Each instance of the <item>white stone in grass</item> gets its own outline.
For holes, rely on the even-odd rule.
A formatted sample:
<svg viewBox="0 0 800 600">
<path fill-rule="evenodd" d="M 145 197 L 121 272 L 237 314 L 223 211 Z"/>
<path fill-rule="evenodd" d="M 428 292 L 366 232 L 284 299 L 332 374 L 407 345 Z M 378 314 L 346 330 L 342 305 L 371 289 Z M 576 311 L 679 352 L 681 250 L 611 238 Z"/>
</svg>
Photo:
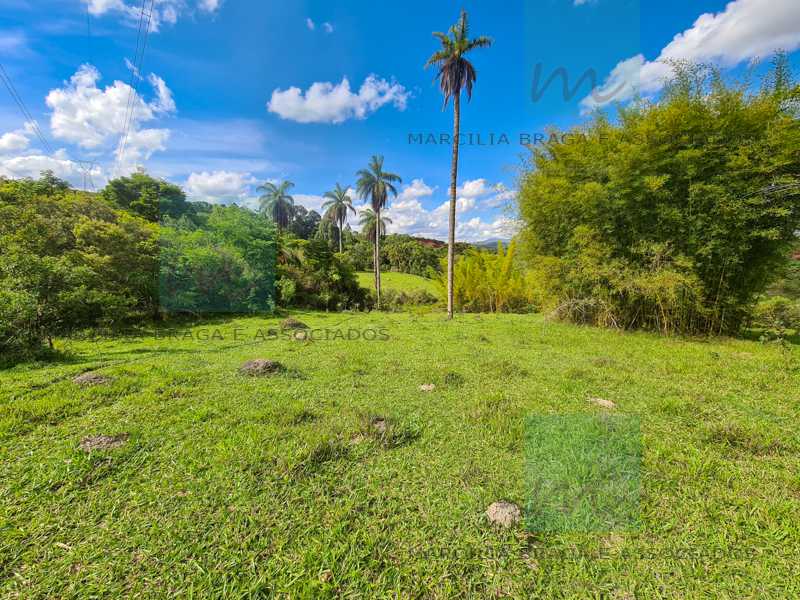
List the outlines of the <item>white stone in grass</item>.
<svg viewBox="0 0 800 600">
<path fill-rule="evenodd" d="M 424 384 L 419 387 L 420 391 L 426 392 L 430 392 L 435 390 L 435 384 L 429 384 L 431 383 L 427 384 Z"/>
<path fill-rule="evenodd" d="M 598 406 L 602 408 L 608 409 L 612 409 L 616 408 L 616 404 L 612 401 L 600 398 L 593 397 L 588 400 Z"/>
<path fill-rule="evenodd" d="M 485 513 L 491 523 L 497 525 L 504 527 L 509 527 L 521 521 L 522 516 L 520 508 L 515 504 L 504 501 L 500 501 L 494 503 L 489 506 Z"/>
</svg>

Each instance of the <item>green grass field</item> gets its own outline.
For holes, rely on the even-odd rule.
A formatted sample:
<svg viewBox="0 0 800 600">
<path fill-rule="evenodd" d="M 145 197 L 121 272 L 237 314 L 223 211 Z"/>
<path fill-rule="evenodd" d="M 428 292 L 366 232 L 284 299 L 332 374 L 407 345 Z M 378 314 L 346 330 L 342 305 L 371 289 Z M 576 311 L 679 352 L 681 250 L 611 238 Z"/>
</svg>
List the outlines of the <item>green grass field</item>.
<svg viewBox="0 0 800 600">
<path fill-rule="evenodd" d="M 390 289 L 408 293 L 419 290 L 426 291 L 436 296 L 440 295 L 436 284 L 433 280 L 407 273 L 391 272 L 381 272 L 381 285 L 383 289 Z M 374 276 L 373 272 L 358 272 L 357 276 L 360 285 L 368 289 L 374 289 Z"/>
<path fill-rule="evenodd" d="M 192 597 L 391 598 L 800 598 L 800 463 L 797 433 L 800 409 L 796 346 L 789 354 L 776 345 L 740 340 L 693 341 L 569 326 L 526 315 L 464 315 L 449 323 L 439 314 L 372 314 L 296 313 L 315 330 L 311 342 L 264 335 L 279 319 L 221 320 L 194 327 L 184 334 L 57 342 L 67 356 L 55 364 L 26 364 L 0 373 L 0 598 Z M 553 438 L 538 461 L 526 461 L 526 425 L 546 415 L 596 416 L 600 424 L 611 414 L 638 419 L 641 435 L 638 526 L 614 531 L 530 531 L 522 524 L 506 529 L 490 525 L 483 513 L 491 502 L 509 500 L 535 514 L 537 498 L 526 483 L 538 474 L 556 472 L 546 457 L 573 449 L 563 424 L 536 430 Z M 253 358 L 277 359 L 287 367 L 284 373 L 257 379 L 238 374 L 241 363 Z M 118 448 L 86 452 L 78 446 L 87 435 L 127 435 Z M 113 378 L 108 385 L 80 387 L 71 378 L 91 370 Z M 617 408 L 601 409 L 590 398 L 612 400 Z"/>
</svg>

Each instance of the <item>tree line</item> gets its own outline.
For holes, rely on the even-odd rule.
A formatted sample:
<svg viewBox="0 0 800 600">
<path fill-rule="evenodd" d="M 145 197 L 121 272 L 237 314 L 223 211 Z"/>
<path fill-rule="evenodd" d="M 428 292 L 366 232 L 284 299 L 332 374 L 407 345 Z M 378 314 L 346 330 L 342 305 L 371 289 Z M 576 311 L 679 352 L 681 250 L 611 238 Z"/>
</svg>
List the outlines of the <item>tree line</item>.
<svg viewBox="0 0 800 600">
<path fill-rule="evenodd" d="M 728 83 L 713 66 L 673 63 L 674 75 L 657 101 L 641 100 L 619 110 L 615 122 L 601 112 L 563 141 L 558 135 L 532 149 L 531 164 L 521 180 L 518 203 L 523 228 L 519 236 L 522 266 L 533 273 L 531 290 L 540 308 L 572 321 L 624 328 L 642 328 L 665 332 L 734 334 L 751 321 L 757 302 L 790 262 L 800 223 L 800 87 L 793 82 L 786 54 L 778 54 L 760 89 L 754 90 L 751 81 Z"/>
</svg>

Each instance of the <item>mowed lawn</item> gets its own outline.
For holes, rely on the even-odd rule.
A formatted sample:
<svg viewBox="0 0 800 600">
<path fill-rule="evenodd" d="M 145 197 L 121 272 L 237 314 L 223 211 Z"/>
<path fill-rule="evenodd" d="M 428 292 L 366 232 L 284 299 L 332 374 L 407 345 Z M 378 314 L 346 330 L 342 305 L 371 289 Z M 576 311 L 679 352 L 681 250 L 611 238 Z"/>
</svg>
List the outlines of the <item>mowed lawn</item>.
<svg viewBox="0 0 800 600">
<path fill-rule="evenodd" d="M 434 281 L 430 279 L 407 273 L 391 272 L 381 272 L 381 285 L 382 289 L 389 289 L 407 293 L 407 294 L 419 290 L 426 291 L 435 296 L 439 296 L 439 289 Z M 358 272 L 357 275 L 359 283 L 362 287 L 372 290 L 374 287 L 374 272 Z"/>
<path fill-rule="evenodd" d="M 614 332 L 547 322 L 539 316 L 461 315 L 449 323 L 439 314 L 298 314 L 294 315 L 316 329 L 313 342 L 263 336 L 279 319 L 221 320 L 192 328 L 189 335 L 58 342 L 71 355 L 61 363 L 23 365 L 0 373 L 0 598 L 190 597 L 393 598 L 800 598 L 800 462 L 797 442 L 800 407 L 796 347 L 788 354 L 775 345 L 739 340 L 695 341 Z M 611 532 L 530 532 L 521 524 L 505 530 L 489 524 L 483 511 L 497 499 L 528 505 L 524 451 L 526 421 L 546 415 L 600 415 L 591 397 L 616 402 L 612 413 L 640 418 L 642 452 L 639 529 Z M 287 372 L 257 379 L 238 374 L 240 364 L 253 358 L 277 359 Z M 128 434 L 120 448 L 87 452 L 78 447 L 83 437 Z M 90 369 L 115 379 L 111 384 L 81 388 L 71 378 Z M 373 421 L 381 417 L 386 431 L 376 435 Z M 348 334 L 325 336 L 324 329 Z"/>
</svg>

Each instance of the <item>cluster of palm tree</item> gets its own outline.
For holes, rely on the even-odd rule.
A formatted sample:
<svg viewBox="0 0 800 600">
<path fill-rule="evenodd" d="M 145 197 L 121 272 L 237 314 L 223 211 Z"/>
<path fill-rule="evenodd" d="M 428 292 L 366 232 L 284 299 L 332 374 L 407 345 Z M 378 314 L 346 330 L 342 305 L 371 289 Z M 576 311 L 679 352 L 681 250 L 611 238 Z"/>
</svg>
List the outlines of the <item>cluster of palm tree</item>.
<svg viewBox="0 0 800 600">
<path fill-rule="evenodd" d="M 371 205 L 361 210 L 359 223 L 363 234 L 373 245 L 373 258 L 377 303 L 380 307 L 381 288 L 380 267 L 380 239 L 386 235 L 387 225 L 392 223 L 389 218 L 381 215 L 386 206 L 388 197 L 397 195 L 396 185 L 402 181 L 398 175 L 384 170 L 384 157 L 376 155 L 372 157 L 368 167 L 357 172 L 356 192 L 359 198 Z M 263 193 L 260 199 L 260 212 L 270 217 L 276 224 L 280 233 L 287 228 L 291 222 L 295 209 L 293 197 L 287 192 L 295 185 L 289 181 L 283 181 L 279 183 L 268 182 L 257 189 Z M 343 231 L 349 213 L 357 214 L 347 188 L 338 183 L 334 189 L 324 193 L 323 219 L 334 223 L 338 229 L 339 251 L 343 252 Z"/>
<path fill-rule="evenodd" d="M 449 100 L 453 100 L 454 117 L 449 212 L 447 286 L 447 312 L 449 320 L 453 318 L 455 241 L 457 188 L 461 107 L 460 101 L 462 91 L 466 91 L 467 101 L 471 100 L 473 87 L 477 77 L 476 69 L 465 56 L 474 49 L 491 47 L 492 40 L 484 35 L 470 40 L 467 12 L 462 10 L 459 20 L 446 33 L 438 32 L 432 34 L 441 42 L 441 48 L 432 55 L 425 64 L 425 68 L 433 66 L 438 69 L 435 79 L 439 84 L 444 99 L 443 110 L 447 107 Z M 392 220 L 381 216 L 390 195 L 397 196 L 396 184 L 402 183 L 398 175 L 384 170 L 383 156 L 375 155 L 366 169 L 357 171 L 356 193 L 361 200 L 369 203 L 370 207 L 360 211 L 360 223 L 363 233 L 373 244 L 373 256 L 377 302 L 380 307 L 381 282 L 380 263 L 380 240 Z M 294 210 L 294 200 L 288 192 L 293 186 L 292 182 L 284 181 L 279 184 L 268 183 L 258 189 L 265 193 L 261 198 L 261 211 L 271 216 L 280 230 L 287 227 L 291 221 Z M 342 232 L 349 213 L 357 214 L 346 188 L 337 183 L 334 190 L 325 193 L 324 218 L 335 223 L 339 232 L 339 251 L 343 251 Z"/>
</svg>

